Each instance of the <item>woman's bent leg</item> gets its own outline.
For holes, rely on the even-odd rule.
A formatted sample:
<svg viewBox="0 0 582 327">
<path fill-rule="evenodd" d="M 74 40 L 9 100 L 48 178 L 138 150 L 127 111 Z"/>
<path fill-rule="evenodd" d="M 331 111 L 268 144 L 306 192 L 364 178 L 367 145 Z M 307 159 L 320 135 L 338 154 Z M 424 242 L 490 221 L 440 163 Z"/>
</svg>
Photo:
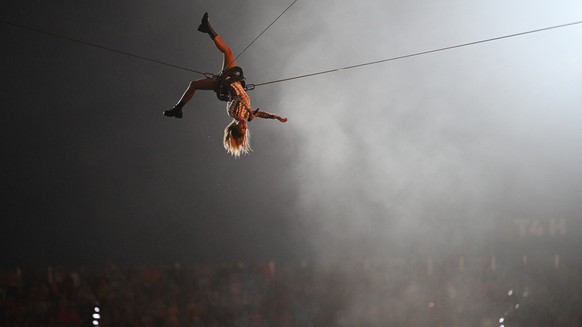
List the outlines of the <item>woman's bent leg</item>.
<svg viewBox="0 0 582 327">
<path fill-rule="evenodd" d="M 172 109 L 164 111 L 164 116 L 171 117 L 182 118 L 183 115 L 182 110 L 185 104 L 191 100 L 197 90 L 214 90 L 216 83 L 216 79 L 199 79 L 201 80 L 192 81 L 182 96 L 180 100 Z"/>
<path fill-rule="evenodd" d="M 214 90 L 214 88 L 216 84 L 216 80 L 212 79 L 205 78 L 205 79 L 196 80 L 191 82 L 188 87 L 183 94 L 180 100 L 180 102 L 185 104 L 191 100 L 197 90 Z"/>
</svg>

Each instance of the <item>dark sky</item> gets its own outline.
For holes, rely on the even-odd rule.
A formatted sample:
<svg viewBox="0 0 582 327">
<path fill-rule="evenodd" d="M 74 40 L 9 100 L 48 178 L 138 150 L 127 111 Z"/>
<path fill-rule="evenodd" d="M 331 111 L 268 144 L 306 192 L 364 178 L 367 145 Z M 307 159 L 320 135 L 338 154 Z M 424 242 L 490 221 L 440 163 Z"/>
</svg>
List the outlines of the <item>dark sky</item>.
<svg viewBox="0 0 582 327">
<path fill-rule="evenodd" d="M 359 69 L 258 88 L 250 93 L 254 106 L 289 117 L 289 122 L 257 121 L 251 124 L 253 153 L 237 160 L 225 154 L 221 141 L 223 129 L 230 120 L 213 93 L 198 93 L 185 109 L 184 120 L 168 119 L 160 115 L 177 101 L 189 81 L 200 75 L 7 25 L 2 23 L 2 146 L 3 214 L 0 245 L 4 252 L 2 264 L 124 262 L 270 260 L 375 256 L 397 250 L 422 252 L 491 248 L 499 238 L 529 245 L 564 241 L 569 248 L 581 229 L 582 167 L 582 91 L 582 29 L 577 26 Z M 298 2 L 237 60 L 252 84 L 576 21 L 582 9 L 578 1 L 519 1 L 509 7 L 503 0 L 477 4 L 453 0 L 443 3 L 369 0 L 332 5 L 332 1 Z M 206 72 L 218 72 L 222 59 L 207 36 L 195 31 L 203 12 L 208 11 L 215 28 L 238 54 L 291 3 L 287 1 L 105 1 L 4 1 L 1 20 Z"/>
</svg>

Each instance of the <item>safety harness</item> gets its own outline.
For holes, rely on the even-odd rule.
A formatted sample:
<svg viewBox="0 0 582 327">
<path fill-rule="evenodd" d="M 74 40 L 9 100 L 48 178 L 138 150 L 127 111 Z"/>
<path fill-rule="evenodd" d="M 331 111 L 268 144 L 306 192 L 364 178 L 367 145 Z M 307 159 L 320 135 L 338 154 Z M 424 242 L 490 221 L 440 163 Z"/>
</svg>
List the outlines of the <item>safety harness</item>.
<svg viewBox="0 0 582 327">
<path fill-rule="evenodd" d="M 217 94 L 217 98 L 222 101 L 229 101 L 229 89 L 231 84 L 235 82 L 241 82 L 242 87 L 246 89 L 246 85 L 244 79 L 242 68 L 238 66 L 233 67 L 220 73 L 216 76 L 217 80 L 216 86 L 214 90 Z"/>
</svg>

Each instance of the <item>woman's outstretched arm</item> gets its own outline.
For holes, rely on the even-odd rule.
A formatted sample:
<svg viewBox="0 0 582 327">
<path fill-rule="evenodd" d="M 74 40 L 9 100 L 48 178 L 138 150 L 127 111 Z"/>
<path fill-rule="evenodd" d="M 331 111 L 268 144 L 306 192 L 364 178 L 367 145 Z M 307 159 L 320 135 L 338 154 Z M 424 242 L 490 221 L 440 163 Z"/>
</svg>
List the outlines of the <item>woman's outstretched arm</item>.
<svg viewBox="0 0 582 327">
<path fill-rule="evenodd" d="M 276 119 L 280 121 L 281 122 L 286 122 L 287 120 L 288 119 L 274 114 L 263 111 L 261 111 L 257 108 L 256 110 L 252 111 L 252 118 L 249 119 L 251 120 L 256 117 L 266 119 Z"/>
</svg>

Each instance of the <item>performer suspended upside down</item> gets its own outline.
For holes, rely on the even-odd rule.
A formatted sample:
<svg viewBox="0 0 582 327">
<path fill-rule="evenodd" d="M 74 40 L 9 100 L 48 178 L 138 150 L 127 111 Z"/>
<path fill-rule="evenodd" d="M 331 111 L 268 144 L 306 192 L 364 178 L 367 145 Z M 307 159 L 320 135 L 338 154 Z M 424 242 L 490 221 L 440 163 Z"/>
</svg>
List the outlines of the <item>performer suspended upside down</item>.
<svg viewBox="0 0 582 327">
<path fill-rule="evenodd" d="M 268 119 L 276 119 L 282 122 L 287 122 L 286 118 L 256 109 L 256 110 L 251 109 L 250 99 L 244 88 L 244 83 L 241 68 L 236 66 L 235 59 L 231 50 L 225 42 L 213 29 L 209 22 L 207 13 L 205 13 L 199 26 L 198 31 L 208 34 L 213 41 L 218 50 L 223 53 L 223 64 L 221 72 L 218 76 L 196 80 L 191 82 L 179 101 L 172 109 L 164 111 L 164 116 L 171 117 L 182 118 L 183 114 L 182 110 L 185 104 L 190 101 L 197 90 L 214 90 L 221 100 L 227 101 L 227 112 L 234 120 L 225 128 L 223 141 L 226 151 L 236 157 L 238 157 L 242 154 L 247 154 L 250 150 L 250 134 L 247 125 L 247 121 L 249 122 L 256 117 Z"/>
</svg>

